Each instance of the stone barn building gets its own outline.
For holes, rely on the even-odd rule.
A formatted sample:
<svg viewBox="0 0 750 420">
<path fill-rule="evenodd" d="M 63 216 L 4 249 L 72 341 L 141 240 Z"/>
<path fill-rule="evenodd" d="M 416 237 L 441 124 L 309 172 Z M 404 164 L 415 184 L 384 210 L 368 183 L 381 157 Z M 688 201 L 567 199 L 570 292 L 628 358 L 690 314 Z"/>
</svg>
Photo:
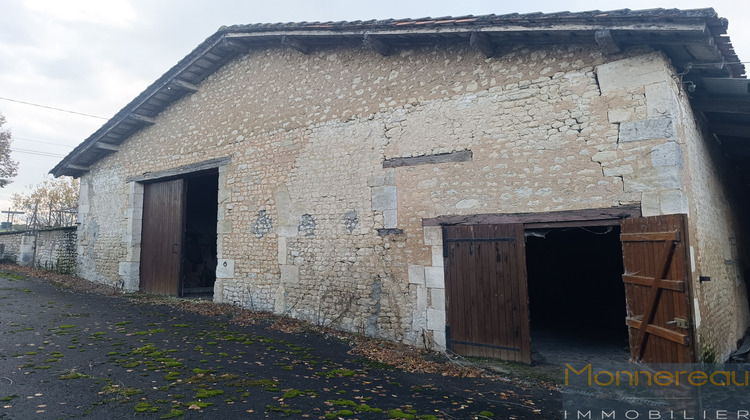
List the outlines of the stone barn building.
<svg viewBox="0 0 750 420">
<path fill-rule="evenodd" d="M 530 362 L 534 353 L 577 342 L 590 349 L 610 346 L 625 360 L 680 362 L 727 357 L 750 324 L 743 261 L 748 260 L 742 223 L 748 184 L 741 174 L 747 170 L 748 82 L 726 35 L 727 23 L 711 9 L 691 10 L 648 10 L 315 23 L 257 24 L 220 28 L 76 148 L 50 172 L 80 178 L 77 274 L 87 279 L 137 291 L 176 296 L 211 295 L 214 301 L 281 314 L 352 332 L 463 354 Z"/>
</svg>

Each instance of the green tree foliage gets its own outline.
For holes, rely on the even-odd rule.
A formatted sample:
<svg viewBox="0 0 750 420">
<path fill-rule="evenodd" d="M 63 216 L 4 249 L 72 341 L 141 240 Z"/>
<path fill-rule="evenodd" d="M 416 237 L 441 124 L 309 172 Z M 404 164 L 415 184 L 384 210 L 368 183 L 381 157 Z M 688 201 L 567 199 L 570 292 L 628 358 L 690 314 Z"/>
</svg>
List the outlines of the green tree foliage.
<svg viewBox="0 0 750 420">
<path fill-rule="evenodd" d="M 54 178 L 50 176 L 36 186 L 27 186 L 25 192 L 15 194 L 10 198 L 15 208 L 24 212 L 27 225 L 31 228 L 38 228 L 64 226 L 73 226 L 77 220 L 77 211 L 79 191 L 79 183 L 78 179 L 67 177 Z"/>
<path fill-rule="evenodd" d="M 18 162 L 11 160 L 11 144 L 12 138 L 10 130 L 3 130 L 2 128 L 6 122 L 5 117 L 0 113 L 0 188 L 4 187 L 12 181 L 10 179 L 17 175 Z"/>
</svg>

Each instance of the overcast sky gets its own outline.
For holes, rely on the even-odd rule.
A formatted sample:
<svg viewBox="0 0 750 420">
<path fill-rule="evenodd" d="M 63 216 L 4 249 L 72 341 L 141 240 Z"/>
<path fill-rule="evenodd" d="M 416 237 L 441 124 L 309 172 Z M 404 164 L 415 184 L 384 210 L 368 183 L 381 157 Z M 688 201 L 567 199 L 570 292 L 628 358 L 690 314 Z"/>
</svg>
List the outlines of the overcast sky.
<svg viewBox="0 0 750 420">
<path fill-rule="evenodd" d="M 0 0 L 0 99 L 0 112 L 8 119 L 5 128 L 13 132 L 13 157 L 20 162 L 19 174 L 11 185 L 0 190 L 0 207 L 7 210 L 11 195 L 43 180 L 48 171 L 65 155 L 102 125 L 105 120 L 32 106 L 6 100 L 23 101 L 103 117 L 111 117 L 161 75 L 222 25 L 301 21 L 327 21 L 430 17 L 515 13 L 629 9 L 670 8 L 686 9 L 712 7 L 722 16 L 729 18 L 729 35 L 741 59 L 750 62 L 750 2 L 734 0 L 698 1 L 554 1 L 528 0 L 524 2 L 465 0 L 431 0 L 427 1 L 383 0 L 364 2 L 353 0 L 277 0 L 273 1 L 241 0 Z"/>
</svg>

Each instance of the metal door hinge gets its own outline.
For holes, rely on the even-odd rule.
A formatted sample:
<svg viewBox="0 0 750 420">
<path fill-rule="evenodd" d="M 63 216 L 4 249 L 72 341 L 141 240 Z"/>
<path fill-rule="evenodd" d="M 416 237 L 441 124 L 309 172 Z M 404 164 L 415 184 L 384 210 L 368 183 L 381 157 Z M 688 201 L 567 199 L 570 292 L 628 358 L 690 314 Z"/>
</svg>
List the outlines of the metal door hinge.
<svg viewBox="0 0 750 420">
<path fill-rule="evenodd" d="M 674 324 L 677 328 L 688 329 L 688 322 L 686 319 L 680 318 L 676 318 L 672 321 L 667 322 L 667 324 Z"/>
</svg>

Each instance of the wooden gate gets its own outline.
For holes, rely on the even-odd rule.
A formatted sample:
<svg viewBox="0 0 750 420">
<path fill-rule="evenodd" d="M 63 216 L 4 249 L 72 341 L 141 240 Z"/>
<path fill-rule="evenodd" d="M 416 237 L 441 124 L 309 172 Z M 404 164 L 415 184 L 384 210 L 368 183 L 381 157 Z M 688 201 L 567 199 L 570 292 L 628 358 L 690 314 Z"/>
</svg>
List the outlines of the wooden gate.
<svg viewBox="0 0 750 420">
<path fill-rule="evenodd" d="M 531 348 L 528 299 L 526 279 L 524 233 L 522 224 L 505 224 L 501 225 L 469 225 L 447 226 L 443 227 L 445 267 L 446 307 L 446 331 L 448 348 L 456 353 L 468 356 L 485 357 L 531 363 Z"/>
<path fill-rule="evenodd" d="M 689 279 L 690 273 L 686 215 L 669 215 L 643 218 L 624 219 L 622 223 L 621 236 L 625 272 L 623 276 L 626 292 L 627 320 L 632 360 L 648 363 L 695 363 L 694 335 Z"/>
<path fill-rule="evenodd" d="M 143 292 L 165 295 L 179 296 L 181 292 L 181 257 L 184 223 L 185 195 L 183 179 L 146 184 L 144 188 L 143 220 L 142 231 L 140 277 L 140 288 Z"/>
</svg>

